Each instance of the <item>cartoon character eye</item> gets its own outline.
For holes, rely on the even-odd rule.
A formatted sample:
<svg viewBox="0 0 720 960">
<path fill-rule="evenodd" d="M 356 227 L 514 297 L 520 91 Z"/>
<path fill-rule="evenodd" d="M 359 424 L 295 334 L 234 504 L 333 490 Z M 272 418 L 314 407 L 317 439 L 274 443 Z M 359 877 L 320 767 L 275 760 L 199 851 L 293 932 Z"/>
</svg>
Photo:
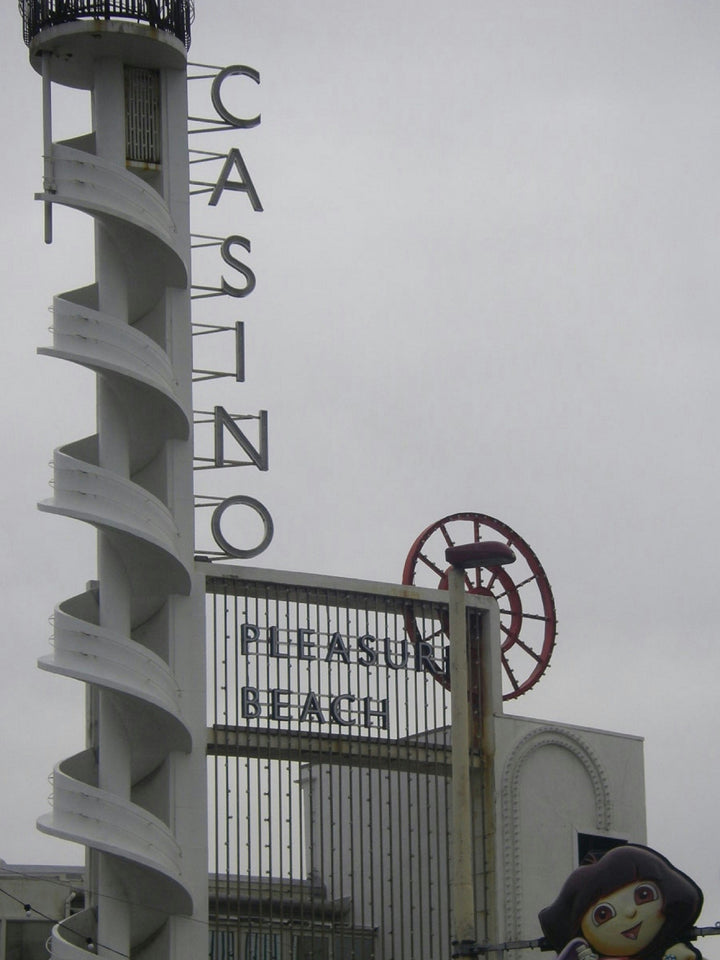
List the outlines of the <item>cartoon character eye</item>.
<svg viewBox="0 0 720 960">
<path fill-rule="evenodd" d="M 660 899 L 660 894 L 659 890 L 655 884 L 650 882 L 645 882 L 637 886 L 634 891 L 634 902 L 639 905 L 651 902 Z"/>
<path fill-rule="evenodd" d="M 604 902 L 594 907 L 592 914 L 592 922 L 597 927 L 602 925 L 616 916 L 616 911 L 610 903 Z"/>
</svg>

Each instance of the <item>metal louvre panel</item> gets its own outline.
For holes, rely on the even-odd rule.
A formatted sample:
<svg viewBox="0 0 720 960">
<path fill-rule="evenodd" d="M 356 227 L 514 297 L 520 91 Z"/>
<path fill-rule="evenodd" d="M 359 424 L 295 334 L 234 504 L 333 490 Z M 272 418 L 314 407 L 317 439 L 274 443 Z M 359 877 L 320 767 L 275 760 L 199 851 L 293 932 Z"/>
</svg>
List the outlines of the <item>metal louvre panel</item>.
<svg viewBox="0 0 720 960">
<path fill-rule="evenodd" d="M 212 579 L 208 581 L 209 713 L 210 868 L 216 879 L 211 895 L 211 960 L 351 960 L 404 960 L 445 956 L 450 942 L 449 847 L 450 698 L 445 673 L 447 606 L 443 603 L 296 585 Z"/>
<path fill-rule="evenodd" d="M 139 68 L 125 67 L 126 152 L 127 161 L 151 164 L 159 164 L 161 160 L 160 98 L 160 86 L 159 75 L 157 71 Z"/>
</svg>

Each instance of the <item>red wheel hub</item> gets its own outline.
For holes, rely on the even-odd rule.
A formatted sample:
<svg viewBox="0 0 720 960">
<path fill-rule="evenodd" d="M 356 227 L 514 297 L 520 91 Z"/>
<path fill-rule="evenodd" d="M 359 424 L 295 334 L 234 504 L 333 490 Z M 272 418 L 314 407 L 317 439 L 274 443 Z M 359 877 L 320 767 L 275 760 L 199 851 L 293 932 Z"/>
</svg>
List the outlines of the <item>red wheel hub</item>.
<svg viewBox="0 0 720 960">
<path fill-rule="evenodd" d="M 445 550 L 458 544 L 496 539 L 499 533 L 516 555 L 517 562 L 510 568 L 503 566 L 485 568 L 481 566 L 465 571 L 467 593 L 494 596 L 499 603 L 502 638 L 501 654 L 504 682 L 503 700 L 515 699 L 533 687 L 547 668 L 554 647 L 557 623 L 554 601 L 550 585 L 542 565 L 528 544 L 513 530 L 502 522 L 483 514 L 466 512 L 449 515 L 426 528 L 415 541 L 408 554 L 403 571 L 403 583 L 446 590 L 448 585 L 448 570 L 445 560 Z M 406 627 L 412 642 L 418 642 L 421 633 L 411 613 L 406 616 Z M 447 683 L 447 677 L 439 677 L 440 682 Z M 443 630 L 447 635 L 447 624 L 443 623 Z"/>
</svg>

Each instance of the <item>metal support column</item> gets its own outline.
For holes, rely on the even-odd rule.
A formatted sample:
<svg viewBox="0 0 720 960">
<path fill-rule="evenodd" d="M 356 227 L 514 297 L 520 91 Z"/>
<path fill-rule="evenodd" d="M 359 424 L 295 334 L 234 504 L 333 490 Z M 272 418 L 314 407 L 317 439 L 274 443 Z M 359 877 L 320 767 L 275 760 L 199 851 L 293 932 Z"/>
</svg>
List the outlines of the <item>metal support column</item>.
<svg viewBox="0 0 720 960">
<path fill-rule="evenodd" d="M 452 744 L 452 902 L 454 918 L 454 956 L 475 956 L 478 951 L 478 933 L 485 944 L 496 941 L 498 934 L 496 910 L 496 825 L 494 767 L 495 662 L 499 656 L 499 611 L 497 607 L 485 613 L 479 642 L 478 661 L 479 677 L 471 678 L 469 674 L 465 569 L 499 566 L 513 562 L 516 556 L 506 544 L 485 541 L 447 548 L 446 558 L 451 565 L 448 574 L 450 650 L 450 682 L 452 694 L 451 730 Z M 482 818 L 482 871 L 484 879 L 483 929 L 478 931 L 474 889 L 474 816 L 471 774 L 471 750 L 479 751 L 482 762 L 480 785 L 480 814 Z M 477 692 L 477 714 L 473 717 L 473 685 Z"/>
<path fill-rule="evenodd" d="M 451 566 L 449 573 L 450 679 L 452 694 L 451 720 L 452 818 L 452 863 L 451 886 L 456 948 L 455 955 L 463 956 L 474 955 L 476 942 L 474 888 L 473 879 L 472 807 L 470 781 L 470 708 L 465 597 L 465 576 L 462 568 Z"/>
</svg>

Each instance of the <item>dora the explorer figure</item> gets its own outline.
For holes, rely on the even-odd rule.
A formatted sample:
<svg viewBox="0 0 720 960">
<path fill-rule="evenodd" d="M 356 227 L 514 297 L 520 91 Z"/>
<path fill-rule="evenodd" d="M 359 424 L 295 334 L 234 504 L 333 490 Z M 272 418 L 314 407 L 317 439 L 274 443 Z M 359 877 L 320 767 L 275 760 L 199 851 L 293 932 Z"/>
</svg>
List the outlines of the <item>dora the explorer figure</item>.
<svg viewBox="0 0 720 960">
<path fill-rule="evenodd" d="M 703 905 L 702 891 L 689 877 L 674 867 L 667 859 L 647 847 L 628 844 L 612 848 L 596 862 L 578 868 L 568 877 L 554 902 L 539 913 L 539 921 L 548 944 L 559 953 L 558 960 L 596 960 L 600 958 L 630 958 L 638 960 L 699 960 L 701 954 L 686 941 Z"/>
</svg>

